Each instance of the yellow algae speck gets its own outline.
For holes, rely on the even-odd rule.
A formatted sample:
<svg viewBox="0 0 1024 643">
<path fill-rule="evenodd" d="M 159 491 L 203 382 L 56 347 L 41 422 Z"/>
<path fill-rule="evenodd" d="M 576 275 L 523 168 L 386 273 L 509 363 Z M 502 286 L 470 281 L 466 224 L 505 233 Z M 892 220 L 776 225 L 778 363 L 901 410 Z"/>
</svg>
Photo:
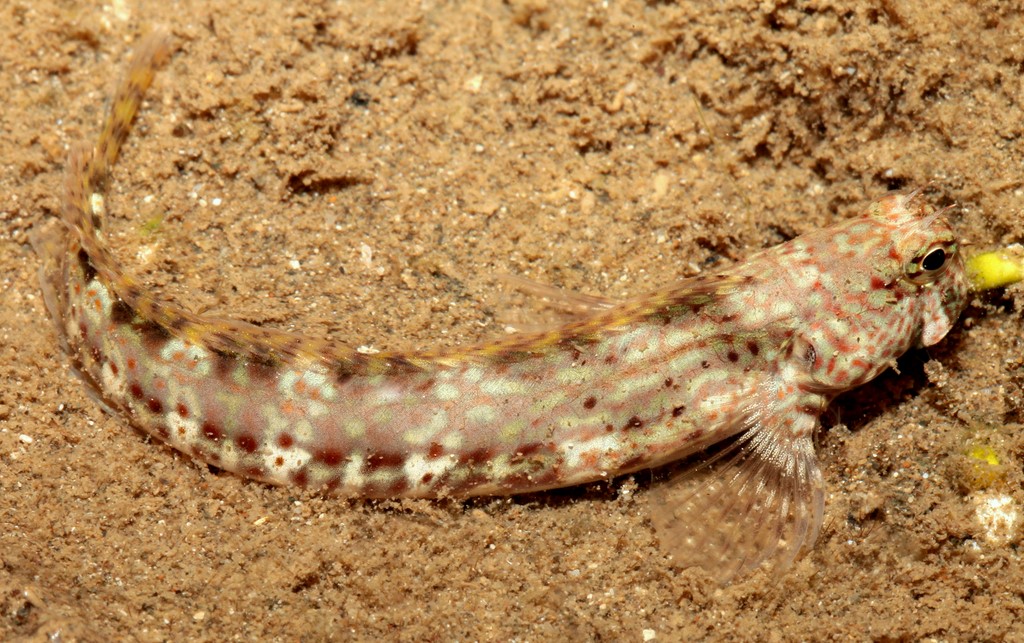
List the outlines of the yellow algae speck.
<svg viewBox="0 0 1024 643">
<path fill-rule="evenodd" d="M 968 274 L 973 287 L 978 290 L 984 290 L 1004 286 L 1021 281 L 1024 277 L 1024 248 L 1019 244 L 1014 244 L 1004 249 L 975 255 L 967 259 Z"/>
</svg>

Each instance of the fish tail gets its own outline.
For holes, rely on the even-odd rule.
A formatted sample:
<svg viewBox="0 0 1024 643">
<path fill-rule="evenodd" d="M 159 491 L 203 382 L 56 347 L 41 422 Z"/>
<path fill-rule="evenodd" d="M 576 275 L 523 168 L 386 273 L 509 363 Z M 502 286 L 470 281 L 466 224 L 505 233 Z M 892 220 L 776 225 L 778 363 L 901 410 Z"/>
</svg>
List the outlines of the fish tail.
<svg viewBox="0 0 1024 643">
<path fill-rule="evenodd" d="M 110 252 L 102 234 L 105 218 L 102 195 L 111 169 L 117 159 L 147 90 L 151 86 L 157 70 L 167 59 L 171 50 L 171 37 L 165 30 L 157 29 L 144 37 L 135 50 L 127 72 L 120 81 L 104 120 L 100 135 L 93 146 L 83 145 L 75 146 L 70 153 L 65 177 L 61 216 L 66 228 L 71 232 L 72 246 L 77 244 L 91 266 L 122 300 L 130 307 L 137 310 L 155 307 L 133 276 L 126 273 Z M 67 255 L 77 249 L 69 246 Z"/>
<path fill-rule="evenodd" d="M 156 72 L 167 60 L 171 51 L 171 36 L 162 29 L 157 29 L 143 38 L 132 57 L 127 71 L 121 79 L 109 109 L 105 117 L 102 129 L 84 174 L 86 189 L 102 188 L 130 132 L 132 123 L 139 110 L 146 92 L 153 82 Z"/>
</svg>

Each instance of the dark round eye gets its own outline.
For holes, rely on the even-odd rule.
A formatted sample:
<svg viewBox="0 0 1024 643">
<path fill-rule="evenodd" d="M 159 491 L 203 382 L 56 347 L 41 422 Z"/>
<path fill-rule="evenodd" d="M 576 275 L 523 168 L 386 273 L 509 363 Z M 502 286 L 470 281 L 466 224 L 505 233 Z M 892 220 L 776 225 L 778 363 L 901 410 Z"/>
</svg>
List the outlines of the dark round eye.
<svg viewBox="0 0 1024 643">
<path fill-rule="evenodd" d="M 905 267 L 905 277 L 913 283 L 921 285 L 933 282 L 944 273 L 956 251 L 956 243 L 944 243 L 941 245 L 937 245 L 927 248 L 913 258 Z"/>
<path fill-rule="evenodd" d="M 947 257 L 945 250 L 942 248 L 935 248 L 926 255 L 921 262 L 921 267 L 924 271 L 929 272 L 935 271 L 941 269 L 945 264 Z"/>
</svg>

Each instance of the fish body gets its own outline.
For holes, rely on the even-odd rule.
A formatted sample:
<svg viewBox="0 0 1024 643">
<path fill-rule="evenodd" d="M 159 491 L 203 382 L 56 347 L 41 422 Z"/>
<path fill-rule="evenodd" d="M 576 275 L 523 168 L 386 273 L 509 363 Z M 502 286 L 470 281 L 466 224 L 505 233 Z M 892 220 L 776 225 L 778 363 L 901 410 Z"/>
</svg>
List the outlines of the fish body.
<svg viewBox="0 0 1024 643">
<path fill-rule="evenodd" d="M 344 345 L 229 320 L 201 316 L 153 296 L 118 265 L 105 245 L 100 191 L 168 44 L 160 34 L 143 41 L 117 93 L 97 144 L 73 151 L 66 178 L 61 226 L 36 235 L 47 304 L 75 368 L 107 406 L 150 435 L 203 462 L 264 482 L 322 489 L 354 497 L 427 497 L 514 494 L 591 482 L 675 461 L 732 437 L 736 446 L 722 459 L 733 467 L 696 493 L 661 503 L 653 518 L 663 541 L 675 539 L 674 552 L 718 549 L 719 565 L 741 572 L 767 560 L 788 562 L 814 538 L 821 521 L 822 483 L 810 438 L 831 398 L 876 377 L 912 346 L 934 344 L 948 332 L 966 303 L 967 287 L 957 239 L 942 213 L 935 213 L 916 192 L 890 194 L 876 201 L 863 214 L 755 254 L 744 262 L 673 283 L 627 301 L 597 305 L 563 325 L 460 349 L 364 355 Z M 754 511 L 771 514 L 756 530 L 726 527 Z"/>
</svg>

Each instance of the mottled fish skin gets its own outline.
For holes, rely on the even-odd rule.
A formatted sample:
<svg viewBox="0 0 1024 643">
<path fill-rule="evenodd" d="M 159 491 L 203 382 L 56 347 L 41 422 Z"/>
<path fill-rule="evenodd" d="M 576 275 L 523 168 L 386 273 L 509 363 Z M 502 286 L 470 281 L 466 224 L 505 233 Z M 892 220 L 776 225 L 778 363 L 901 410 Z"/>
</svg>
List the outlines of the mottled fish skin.
<svg viewBox="0 0 1024 643">
<path fill-rule="evenodd" d="M 736 466 L 698 494 L 665 503 L 654 515 L 662 541 L 676 539 L 671 550 L 697 553 L 684 563 L 727 568 L 723 579 L 767 559 L 785 564 L 814 539 L 821 521 L 822 485 L 811 442 L 820 415 L 834 396 L 873 379 L 913 345 L 933 345 L 947 333 L 967 301 L 964 268 L 955 236 L 942 212 L 936 213 L 915 193 L 885 195 L 861 215 L 753 255 L 747 261 L 665 286 L 646 295 L 594 310 L 552 330 L 517 335 L 457 350 L 362 355 L 346 345 L 195 314 L 153 296 L 119 266 L 105 246 L 100 192 L 157 67 L 169 51 L 168 37 L 159 33 L 141 41 L 94 148 L 74 150 L 68 165 L 61 226 L 44 228 L 36 236 L 47 303 L 73 365 L 106 404 L 150 435 L 203 462 L 261 481 L 328 490 L 355 497 L 429 497 L 519 493 L 585 483 L 672 462 L 735 435 L 739 437 L 726 459 Z M 774 512 L 759 530 L 725 529 L 724 524 Z M 720 559 L 699 558 L 713 540 Z"/>
</svg>

